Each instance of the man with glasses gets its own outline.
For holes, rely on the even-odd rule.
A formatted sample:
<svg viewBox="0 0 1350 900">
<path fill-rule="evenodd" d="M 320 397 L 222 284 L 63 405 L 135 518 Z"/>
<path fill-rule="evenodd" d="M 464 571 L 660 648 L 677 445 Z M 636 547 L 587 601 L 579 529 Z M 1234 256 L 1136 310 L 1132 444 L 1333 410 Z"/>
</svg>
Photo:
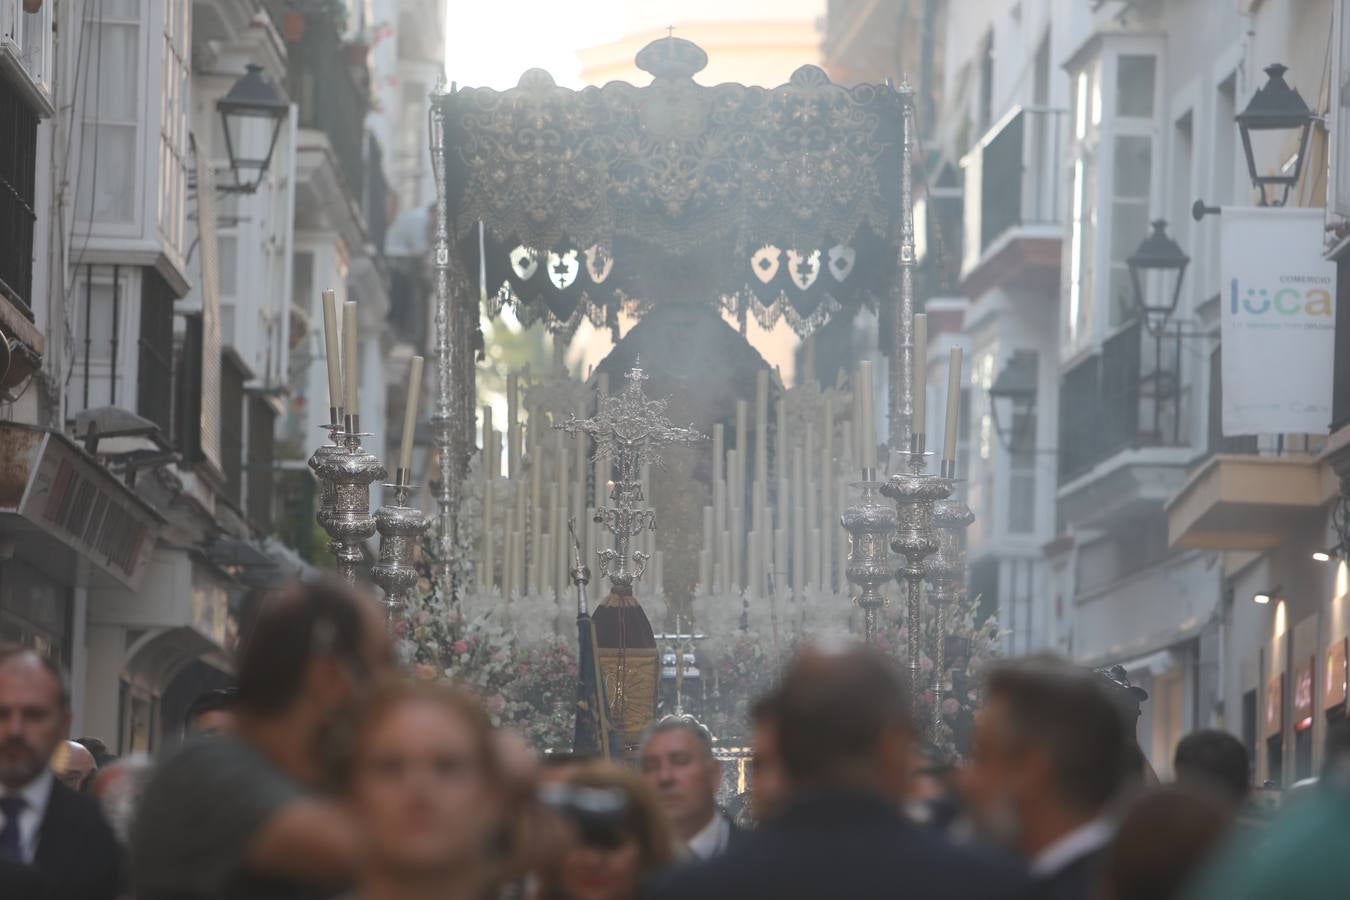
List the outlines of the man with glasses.
<svg viewBox="0 0 1350 900">
<path fill-rule="evenodd" d="M 238 654 L 238 682 L 234 733 L 190 742 L 159 765 L 146 786 L 131 832 L 132 883 L 138 900 L 205 898 L 264 900 L 329 897 L 337 894 L 352 875 L 360 851 L 355 828 L 340 807 L 320 794 L 325 768 L 325 751 L 332 747 L 361 695 L 392 662 L 392 653 L 380 612 L 374 601 L 337 582 L 293 585 L 263 599 L 253 625 L 244 635 Z"/>
</svg>

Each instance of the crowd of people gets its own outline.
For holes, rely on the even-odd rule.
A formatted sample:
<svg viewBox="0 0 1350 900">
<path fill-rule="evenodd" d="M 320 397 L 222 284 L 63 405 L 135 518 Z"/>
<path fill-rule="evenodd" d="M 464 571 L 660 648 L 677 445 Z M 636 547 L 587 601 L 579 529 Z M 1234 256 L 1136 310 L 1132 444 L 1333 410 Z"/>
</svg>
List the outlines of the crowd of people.
<svg viewBox="0 0 1350 900">
<path fill-rule="evenodd" d="M 1223 731 L 1196 731 L 1177 746 L 1172 783 L 1158 783 L 1135 744 L 1132 721 L 1094 675 L 1049 657 L 1002 662 L 987 673 L 969 759 L 956 764 L 921 744 L 903 675 L 884 657 L 860 646 L 802 650 L 750 712 L 754 756 L 749 769 L 750 815 L 733 818 L 717 804 L 722 772 L 711 734 L 687 715 L 659 720 L 631 762 L 533 753 L 517 735 L 496 728 L 474 695 L 457 686 L 401 674 L 377 604 L 343 585 L 316 581 L 269 594 L 242 633 L 235 687 L 203 695 L 188 712 L 183 744 L 155 759 L 113 759 L 100 741 L 69 742 L 70 701 L 60 667 L 30 649 L 0 649 L 0 899 L 24 900 L 291 900 L 299 897 L 356 900 L 692 900 L 696 898 L 964 898 L 968 900 L 1192 900 L 1342 896 L 1350 874 L 1338 842 L 1350 840 L 1350 796 L 1344 753 L 1333 753 L 1316 794 L 1270 823 L 1250 813 L 1248 758 L 1243 744 Z"/>
</svg>

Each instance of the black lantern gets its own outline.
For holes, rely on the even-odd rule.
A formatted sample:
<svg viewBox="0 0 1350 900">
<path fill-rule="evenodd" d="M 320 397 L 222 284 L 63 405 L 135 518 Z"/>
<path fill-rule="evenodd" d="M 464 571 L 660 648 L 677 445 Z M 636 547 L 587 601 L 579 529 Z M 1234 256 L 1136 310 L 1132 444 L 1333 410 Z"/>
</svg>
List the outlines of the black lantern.
<svg viewBox="0 0 1350 900">
<path fill-rule="evenodd" d="M 227 192 L 252 194 L 256 191 L 269 166 L 282 124 L 289 112 L 289 104 L 263 76 L 261 66 L 248 64 L 245 73 L 217 103 L 222 122 L 229 163 L 234 176 L 234 184 L 221 187 Z M 259 155 L 265 139 L 267 149 Z"/>
<path fill-rule="evenodd" d="M 1146 324 L 1151 331 L 1158 325 L 1165 323 L 1177 307 L 1189 258 L 1166 232 L 1166 220 L 1159 219 L 1152 222 L 1152 231 L 1126 261 L 1131 276 L 1136 306 L 1144 314 Z M 1151 273 L 1158 273 L 1165 279 L 1161 302 L 1150 302 L 1144 279 Z M 1170 275 L 1174 280 L 1169 292 L 1166 288 L 1166 278 Z"/>
<path fill-rule="evenodd" d="M 1007 450 L 1014 452 L 1024 451 L 1030 448 L 1034 439 L 1035 415 L 1037 396 L 1037 356 L 1034 351 L 1016 350 L 989 389 L 990 404 L 994 426 L 1000 441 Z M 1010 408 L 1010 423 L 1005 429 L 998 409 L 1004 400 Z"/>
<path fill-rule="evenodd" d="M 1258 90 L 1245 109 L 1235 117 L 1240 131 L 1251 182 L 1261 193 L 1261 206 L 1283 206 L 1292 188 L 1297 184 L 1306 153 L 1312 123 L 1318 118 L 1309 108 L 1296 89 L 1289 86 L 1283 78 L 1287 68 L 1277 63 L 1264 68 L 1269 80 Z M 1252 143 L 1252 132 L 1283 132 L 1296 135 L 1297 144 L 1293 157 L 1265 170 L 1276 174 L 1264 174 L 1256 160 Z M 1283 187 L 1279 200 L 1274 200 L 1267 195 L 1267 187 Z"/>
</svg>

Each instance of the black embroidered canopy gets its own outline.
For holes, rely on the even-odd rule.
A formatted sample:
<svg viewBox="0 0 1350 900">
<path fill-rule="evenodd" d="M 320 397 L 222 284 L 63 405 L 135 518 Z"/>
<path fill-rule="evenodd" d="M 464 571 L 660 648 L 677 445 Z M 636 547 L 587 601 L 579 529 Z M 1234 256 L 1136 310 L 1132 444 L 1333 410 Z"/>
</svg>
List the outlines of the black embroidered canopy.
<svg viewBox="0 0 1350 900">
<path fill-rule="evenodd" d="M 524 322 L 543 319 L 556 331 L 571 332 L 585 315 L 598 325 L 613 324 L 620 309 L 637 315 L 654 303 L 693 302 L 721 305 L 770 325 L 784 315 L 799 333 L 808 333 L 834 313 L 885 295 L 894 281 L 899 240 L 902 115 L 900 96 L 886 86 L 837 86 L 816 66 L 803 66 L 783 85 L 770 89 L 733 84 L 704 87 L 692 79 L 708 62 L 703 49 L 673 36 L 652 42 L 637 55 L 637 66 L 654 77 L 646 88 L 620 82 L 574 91 L 558 87 L 543 70 L 529 70 L 513 90 L 462 89 L 445 97 L 446 178 L 451 230 L 467 272 L 484 271 L 494 313 L 510 302 Z"/>
</svg>

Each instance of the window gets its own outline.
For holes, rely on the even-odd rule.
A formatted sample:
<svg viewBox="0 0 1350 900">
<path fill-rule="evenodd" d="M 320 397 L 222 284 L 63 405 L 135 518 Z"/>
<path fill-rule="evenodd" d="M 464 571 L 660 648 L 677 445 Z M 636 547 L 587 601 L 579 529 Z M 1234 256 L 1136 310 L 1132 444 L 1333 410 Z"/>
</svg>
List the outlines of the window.
<svg viewBox="0 0 1350 900">
<path fill-rule="evenodd" d="M 140 5 L 134 0 L 106 0 L 98 4 L 84 4 L 85 24 L 89 38 L 77 82 L 77 100 L 82 112 L 81 148 L 76 209 L 78 219 L 111 224 L 135 224 L 137 218 L 135 204 L 137 178 L 141 75 L 141 37 Z"/>
<path fill-rule="evenodd" d="M 1156 56 L 1129 54 L 1117 57 L 1115 91 L 1116 115 L 1114 120 L 1113 159 L 1111 190 L 1111 245 L 1108 284 L 1109 298 L 1108 328 L 1113 329 L 1130 322 L 1136 315 L 1132 284 L 1125 261 L 1149 233 L 1150 207 L 1154 159 L 1153 142 Z"/>
<path fill-rule="evenodd" d="M 1013 421 L 1008 429 L 1010 474 L 1008 510 L 1008 529 L 1010 533 L 1025 534 L 1034 532 L 1036 527 L 1036 465 L 1037 423 L 1036 406 L 1034 402 L 1023 408 L 1018 403 L 1013 410 Z M 1039 357 L 1036 351 L 1017 350 L 1006 365 L 1020 367 L 1033 373 L 1038 372 Z"/>
<path fill-rule="evenodd" d="M 33 12 L 24 11 L 22 0 L 4 0 L 0 5 L 0 36 L 16 53 L 24 74 L 41 96 L 38 101 L 29 94 L 29 99 L 36 103 L 35 112 L 43 116 L 51 116 L 51 74 L 52 60 L 53 2 L 44 2 Z"/>
<path fill-rule="evenodd" d="M 1097 222 L 1097 185 L 1098 125 L 1100 121 L 1100 61 L 1095 61 L 1076 74 L 1073 83 L 1073 139 L 1071 149 L 1070 237 L 1067 248 L 1069 277 L 1065 281 L 1067 294 L 1062 314 L 1064 357 L 1071 356 L 1082 348 L 1091 335 L 1091 314 Z"/>
<path fill-rule="evenodd" d="M 991 29 L 986 35 L 980 61 L 979 131 L 982 135 L 992 124 L 994 65 L 994 36 Z"/>
<path fill-rule="evenodd" d="M 160 125 L 158 228 L 167 245 L 182 257 L 185 249 L 186 205 L 190 61 L 189 56 L 190 27 L 189 20 L 191 4 L 170 2 L 164 5 L 164 11 L 161 100 L 162 105 Z"/>
<path fill-rule="evenodd" d="M 143 272 L 138 350 L 137 413 L 158 425 L 162 435 L 167 439 L 173 434 L 172 410 L 173 404 L 173 310 L 174 296 L 170 287 L 153 269 Z"/>
<path fill-rule="evenodd" d="M 35 212 L 34 208 L 37 134 L 37 117 L 20 99 L 14 89 L 7 84 L 0 84 L 0 132 L 6 136 L 0 142 L 0 295 L 11 301 L 22 314 L 32 319 L 32 277 Z"/>
<path fill-rule="evenodd" d="M 1155 141 L 1160 75 L 1155 40 L 1135 36 L 1107 35 L 1100 38 L 1100 54 L 1072 70 L 1073 134 L 1071 145 L 1070 232 L 1065 254 L 1065 295 L 1062 308 L 1064 359 L 1074 356 L 1133 320 L 1137 314 L 1126 260 L 1148 234 L 1160 170 Z"/>
</svg>

